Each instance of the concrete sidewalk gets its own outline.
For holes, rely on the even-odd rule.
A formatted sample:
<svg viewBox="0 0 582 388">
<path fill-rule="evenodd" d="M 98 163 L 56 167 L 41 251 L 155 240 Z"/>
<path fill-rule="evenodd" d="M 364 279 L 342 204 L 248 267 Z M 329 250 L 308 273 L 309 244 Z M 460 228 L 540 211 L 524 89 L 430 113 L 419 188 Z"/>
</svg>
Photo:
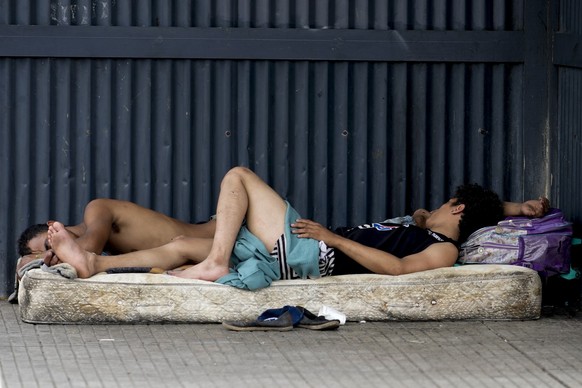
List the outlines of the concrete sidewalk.
<svg viewBox="0 0 582 388">
<path fill-rule="evenodd" d="M 324 386 L 359 387 L 577 387 L 582 386 L 582 318 L 555 317 L 532 321 L 388 322 L 349 323 L 334 332 L 321 332 L 298 329 L 288 332 L 231 332 L 216 324 L 114 325 L 32 325 L 20 321 L 18 307 L 1 300 L 0 353 L 1 387 L 244 387 L 319 387 Z"/>
</svg>

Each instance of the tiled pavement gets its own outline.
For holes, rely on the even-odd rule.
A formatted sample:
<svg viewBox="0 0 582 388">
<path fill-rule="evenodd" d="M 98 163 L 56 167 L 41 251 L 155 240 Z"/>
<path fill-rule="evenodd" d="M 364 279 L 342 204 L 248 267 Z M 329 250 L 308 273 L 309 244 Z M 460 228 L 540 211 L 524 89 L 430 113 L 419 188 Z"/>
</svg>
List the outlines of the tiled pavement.
<svg viewBox="0 0 582 388">
<path fill-rule="evenodd" d="M 393 322 L 350 322 L 335 332 L 321 332 L 298 329 L 288 332 L 229 332 L 218 324 L 103 325 L 35 325 L 24 323 L 19 319 L 18 307 L 0 300 L 0 387 L 210 387 L 401 387 L 582 387 L 582 318 L 555 317 L 531 321 Z"/>
</svg>

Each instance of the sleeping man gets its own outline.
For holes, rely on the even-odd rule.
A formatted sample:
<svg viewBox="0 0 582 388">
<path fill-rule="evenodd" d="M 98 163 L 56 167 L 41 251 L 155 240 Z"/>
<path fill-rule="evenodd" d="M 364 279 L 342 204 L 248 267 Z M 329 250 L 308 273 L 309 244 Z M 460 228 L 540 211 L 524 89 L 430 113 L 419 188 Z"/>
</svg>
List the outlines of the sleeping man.
<svg viewBox="0 0 582 388">
<path fill-rule="evenodd" d="M 214 234 L 215 221 L 211 221 L 200 224 L 189 224 L 130 202 L 112 199 L 95 199 L 88 203 L 84 209 L 83 222 L 64 228 L 82 249 L 101 255 L 104 251 L 110 254 L 120 254 L 157 247 L 167 243 L 177 236 L 212 238 Z M 29 227 L 21 234 L 17 242 L 17 249 L 20 257 L 17 262 L 15 286 L 17 290 L 19 280 L 25 271 L 31 267 L 38 267 L 47 254 L 47 234 L 49 226 L 54 222 L 50 221 L 46 224 L 36 224 Z M 8 298 L 12 302 L 16 302 L 17 291 Z"/>
<path fill-rule="evenodd" d="M 189 263 L 195 265 L 183 271 L 168 272 L 176 276 L 214 281 L 248 289 L 255 289 L 268 286 L 273 280 L 298 277 L 302 278 L 354 273 L 372 273 L 398 275 L 454 265 L 458 255 L 458 245 L 477 229 L 497 223 L 505 215 L 543 215 L 547 210 L 548 204 L 546 198 L 522 203 L 502 203 L 496 194 L 477 185 L 464 185 L 459 187 L 450 200 L 431 212 L 417 211 L 418 226 L 383 223 L 373 223 L 332 231 L 313 221 L 301 218 L 294 209 L 252 171 L 242 167 L 236 167 L 229 171 L 222 180 L 216 214 L 216 223 L 213 237 L 183 236 L 161 246 L 116 256 L 100 256 L 88 251 L 78 244 L 62 224 L 55 221 L 49 228 L 48 241 L 51 248 L 44 261 L 49 266 L 60 260 L 75 267 L 78 277 L 85 278 L 114 267 L 156 267 L 171 269 Z"/>
<path fill-rule="evenodd" d="M 195 237 L 212 237 L 214 233 L 214 221 L 202 224 L 189 224 L 131 202 L 112 199 L 95 199 L 88 203 L 84 210 L 83 221 L 77 225 L 67 226 L 66 229 L 82 248 L 98 254 L 104 251 L 112 253 L 124 253 L 137 250 L 146 249 L 162 245 L 179 235 L 183 235 Z M 48 227 L 54 221 L 50 221 L 46 224 L 36 224 L 29 227 L 23 232 L 18 241 L 18 251 L 20 256 L 35 255 L 43 255 L 46 250 L 46 234 Z"/>
</svg>

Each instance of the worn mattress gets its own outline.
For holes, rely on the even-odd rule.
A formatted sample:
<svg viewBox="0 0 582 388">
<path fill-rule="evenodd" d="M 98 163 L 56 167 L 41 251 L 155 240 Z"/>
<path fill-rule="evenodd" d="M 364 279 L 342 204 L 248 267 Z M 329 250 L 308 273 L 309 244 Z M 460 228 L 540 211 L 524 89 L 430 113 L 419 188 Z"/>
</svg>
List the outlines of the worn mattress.
<svg viewBox="0 0 582 388">
<path fill-rule="evenodd" d="M 98 274 L 88 279 L 71 280 L 36 269 L 29 271 L 22 280 L 19 291 L 20 314 L 23 321 L 31 323 L 65 323 L 88 324 L 106 323 L 219 322 L 226 320 L 253 319 L 265 309 L 299 304 L 316 313 L 324 305 L 345 313 L 348 321 L 421 320 L 518 320 L 539 318 L 541 307 L 541 280 L 535 271 L 517 266 L 501 265 L 475 265 L 438 269 L 399 276 L 377 275 L 346 275 L 310 280 L 283 280 L 274 282 L 270 287 L 256 291 L 247 291 L 211 282 L 183 279 L 161 274 Z"/>
</svg>

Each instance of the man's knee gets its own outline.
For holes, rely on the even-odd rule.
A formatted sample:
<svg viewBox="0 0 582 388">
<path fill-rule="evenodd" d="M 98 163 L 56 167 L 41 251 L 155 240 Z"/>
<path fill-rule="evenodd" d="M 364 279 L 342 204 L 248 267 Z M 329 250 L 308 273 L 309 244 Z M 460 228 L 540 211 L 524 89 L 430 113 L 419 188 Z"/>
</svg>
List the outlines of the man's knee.
<svg viewBox="0 0 582 388">
<path fill-rule="evenodd" d="M 232 175 L 240 177 L 245 177 L 250 175 L 254 176 L 255 175 L 253 171 L 246 167 L 241 166 L 237 166 L 232 168 L 227 172 L 226 176 Z"/>
<path fill-rule="evenodd" d="M 253 171 L 248 168 L 240 166 L 238 166 L 229 170 L 225 175 L 222 182 L 228 181 L 237 180 L 241 182 L 246 182 L 249 178 L 256 177 L 256 175 Z"/>
</svg>

